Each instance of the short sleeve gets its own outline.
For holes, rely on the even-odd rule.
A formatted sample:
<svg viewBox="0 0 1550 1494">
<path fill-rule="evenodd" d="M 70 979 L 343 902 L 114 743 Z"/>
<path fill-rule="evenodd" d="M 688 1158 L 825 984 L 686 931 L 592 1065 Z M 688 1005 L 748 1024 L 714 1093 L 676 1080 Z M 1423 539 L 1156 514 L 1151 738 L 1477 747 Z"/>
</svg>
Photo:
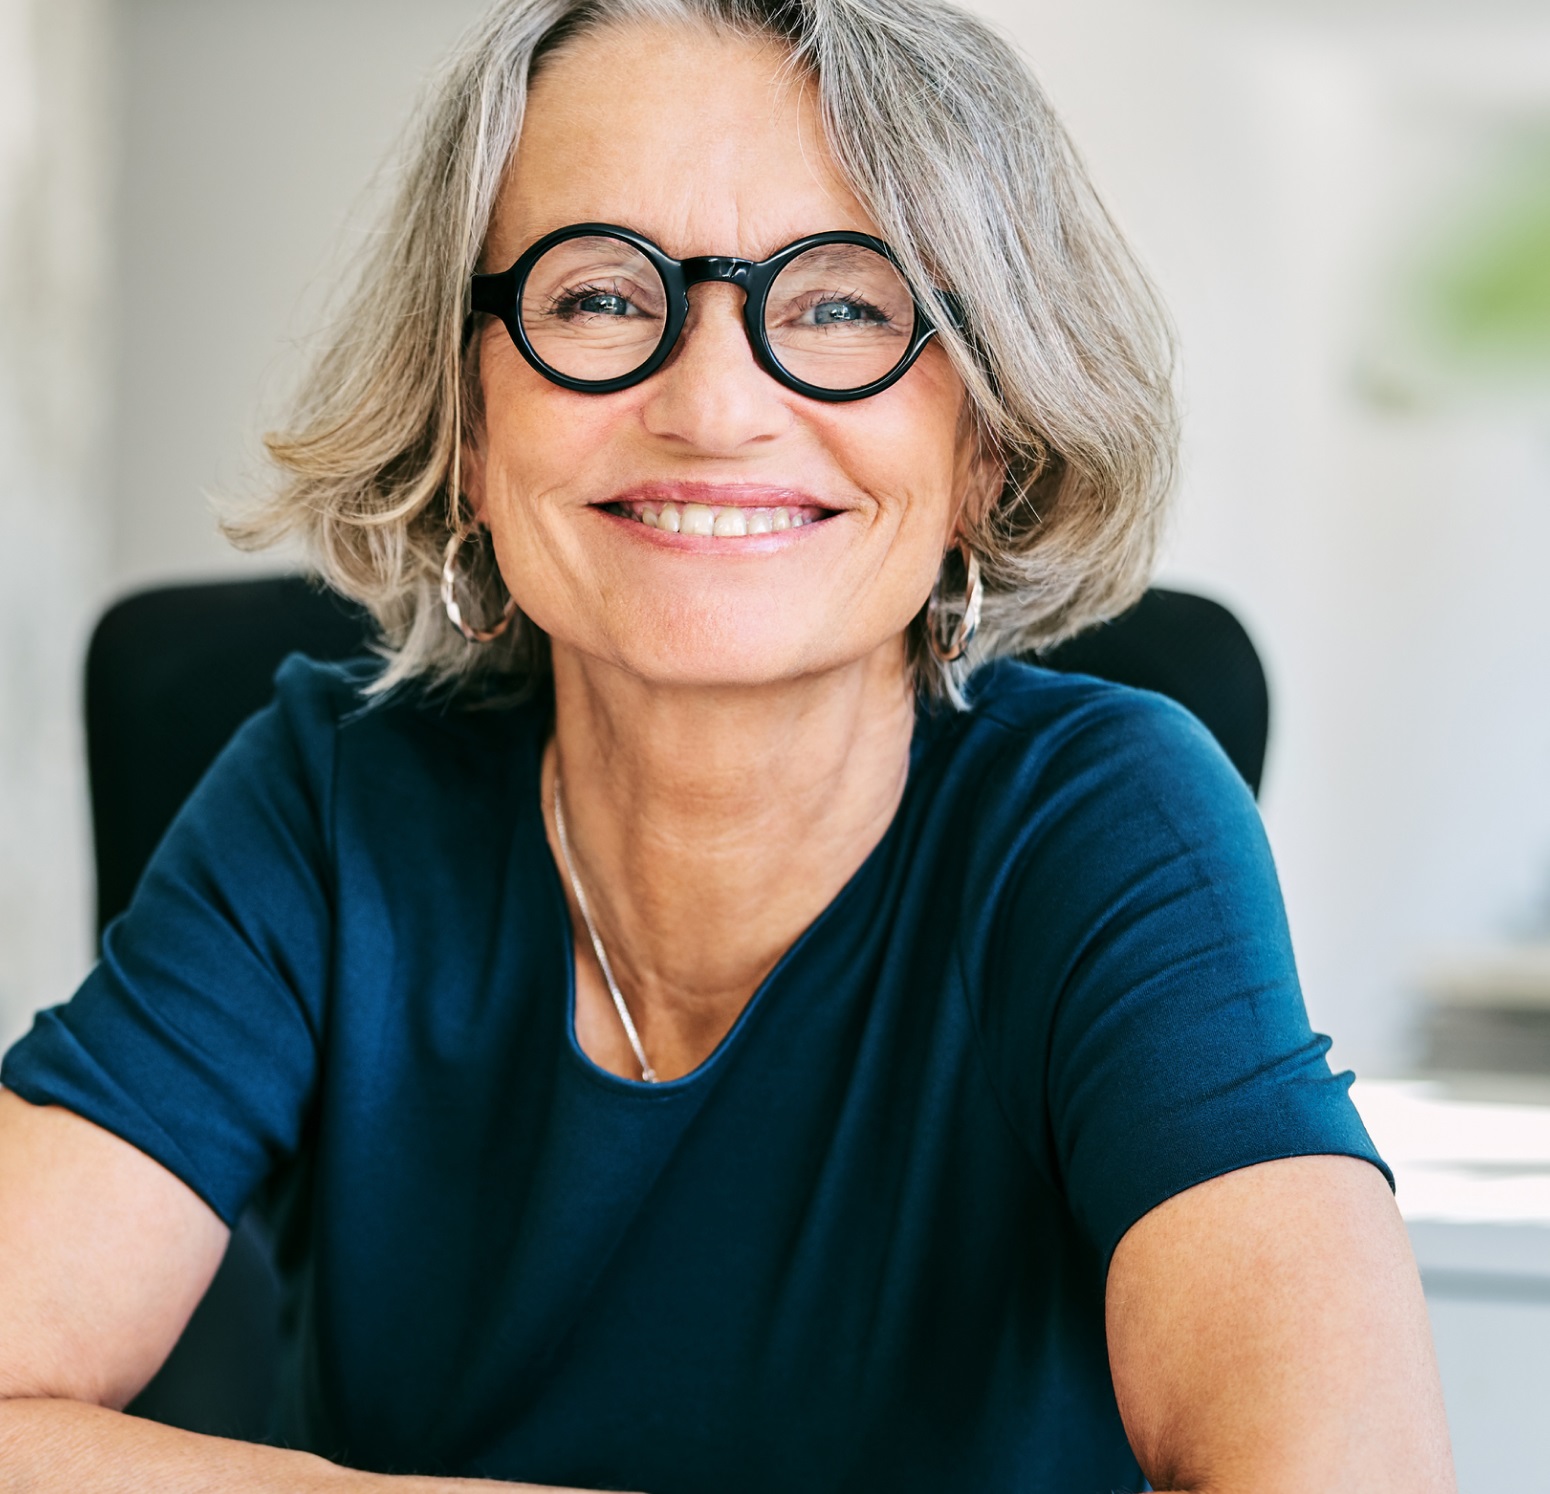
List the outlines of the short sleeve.
<svg viewBox="0 0 1550 1494">
<path fill-rule="evenodd" d="M 1155 695 L 1106 689 L 1039 774 L 1037 800 L 1005 884 L 982 1012 L 988 1058 L 1014 1123 L 1050 1163 L 1080 1224 L 1107 1260 L 1127 1228 L 1158 1203 L 1210 1177 L 1293 1154 L 1346 1154 L 1370 1160 L 1388 1175 L 1349 1098 L 1350 1073 L 1332 1074 L 1325 1058 L 1330 1040 L 1311 1031 L 1300 991 L 1279 885 L 1260 817 L 1248 789 L 1204 728 L 1188 713 Z"/>
<path fill-rule="evenodd" d="M 265 1176 L 297 1149 L 318 1067 L 333 921 L 326 825 L 341 680 L 320 667 L 292 658 L 279 671 L 275 701 L 241 728 L 183 807 L 149 864 L 129 908 L 105 933 L 101 961 L 69 1002 L 40 1013 L 0 1066 L 0 1083 L 29 1102 L 64 1106 L 128 1141 L 174 1172 L 231 1225 Z"/>
</svg>

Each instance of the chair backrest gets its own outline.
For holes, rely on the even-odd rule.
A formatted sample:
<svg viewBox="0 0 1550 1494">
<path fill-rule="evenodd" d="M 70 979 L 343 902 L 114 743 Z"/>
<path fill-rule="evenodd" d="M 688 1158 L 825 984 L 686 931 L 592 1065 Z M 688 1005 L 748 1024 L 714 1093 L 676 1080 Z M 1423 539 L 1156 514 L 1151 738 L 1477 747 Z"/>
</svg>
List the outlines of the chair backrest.
<svg viewBox="0 0 1550 1494">
<path fill-rule="evenodd" d="M 360 654 L 372 634 L 365 614 L 298 577 L 166 587 L 129 597 L 104 614 L 91 641 L 86 670 L 87 747 L 97 867 L 99 931 L 126 906 L 145 864 L 183 801 L 238 726 L 270 699 L 274 670 L 291 651 L 329 660 Z M 1038 663 L 1159 691 L 1178 700 L 1203 720 L 1257 792 L 1268 727 L 1268 694 L 1257 656 L 1244 630 L 1224 607 L 1193 595 L 1153 590 L 1126 615 L 1043 656 Z M 259 1441 L 266 1435 L 278 1365 L 278 1290 L 261 1224 L 245 1218 L 212 1285 L 166 1365 L 129 1408 L 138 1414 L 196 1431 Z"/>
<path fill-rule="evenodd" d="M 163 587 L 133 595 L 113 605 L 99 621 L 90 644 L 86 668 L 86 737 L 96 858 L 98 931 L 126 907 L 143 867 L 184 800 L 240 724 L 269 701 L 275 670 L 288 653 L 301 652 L 322 659 L 340 659 L 363 652 L 371 635 L 366 614 L 297 576 Z"/>
<path fill-rule="evenodd" d="M 1127 613 L 1040 656 L 1038 662 L 1066 672 L 1082 673 L 1164 694 L 1186 707 L 1205 724 L 1257 796 L 1261 783 L 1269 729 L 1269 695 L 1265 673 L 1254 645 L 1239 620 L 1222 604 L 1190 593 L 1153 588 Z"/>
</svg>

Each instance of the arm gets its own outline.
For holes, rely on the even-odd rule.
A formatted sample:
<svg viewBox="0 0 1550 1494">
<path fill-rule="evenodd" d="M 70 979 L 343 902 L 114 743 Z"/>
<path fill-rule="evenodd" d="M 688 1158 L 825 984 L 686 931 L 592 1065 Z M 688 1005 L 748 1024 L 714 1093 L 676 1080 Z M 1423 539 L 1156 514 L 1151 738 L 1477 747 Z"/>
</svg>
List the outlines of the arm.
<svg viewBox="0 0 1550 1494">
<path fill-rule="evenodd" d="M 1365 1494 L 1450 1494 L 1455 1488 L 1440 1389 L 1419 1278 L 1400 1217 L 1382 1176 L 1365 1161 L 1313 1155 L 1265 1163 L 1221 1176 L 1177 1195 L 1147 1214 L 1125 1234 L 1111 1260 L 1106 1303 L 1111 1369 L 1123 1422 L 1144 1471 L 1157 1489 L 1203 1494 L 1302 1494 L 1360 1489 Z"/>
<path fill-rule="evenodd" d="M 213 1491 L 399 1491 L 403 1493 L 533 1487 L 476 1481 L 385 1477 L 349 1471 L 309 1454 L 191 1434 L 119 1413 L 167 1356 L 222 1259 L 229 1232 L 216 1214 L 174 1175 L 121 1139 L 64 1109 L 34 1106 L 0 1090 L 0 1462 L 6 1487 L 65 1494 L 156 1489 L 162 1494 L 209 1494 Z"/>
</svg>

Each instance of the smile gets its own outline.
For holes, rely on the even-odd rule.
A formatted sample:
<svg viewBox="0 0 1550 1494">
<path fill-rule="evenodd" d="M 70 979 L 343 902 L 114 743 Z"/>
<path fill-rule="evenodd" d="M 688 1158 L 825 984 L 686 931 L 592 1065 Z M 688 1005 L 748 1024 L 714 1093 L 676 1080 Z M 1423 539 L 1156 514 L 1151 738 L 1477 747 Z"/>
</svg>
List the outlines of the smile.
<svg viewBox="0 0 1550 1494">
<path fill-rule="evenodd" d="M 658 530 L 690 536 L 723 539 L 776 533 L 804 527 L 830 517 L 834 511 L 807 505 L 782 505 L 767 507 L 736 505 L 713 505 L 693 502 L 679 503 L 668 501 L 622 501 L 602 505 L 604 511 Z"/>
</svg>

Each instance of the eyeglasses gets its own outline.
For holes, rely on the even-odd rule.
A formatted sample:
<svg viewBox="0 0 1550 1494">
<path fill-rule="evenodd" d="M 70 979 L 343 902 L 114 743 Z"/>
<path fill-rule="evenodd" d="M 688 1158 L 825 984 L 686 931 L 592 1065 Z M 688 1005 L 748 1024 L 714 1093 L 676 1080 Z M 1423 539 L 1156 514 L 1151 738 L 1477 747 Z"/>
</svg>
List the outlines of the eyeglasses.
<svg viewBox="0 0 1550 1494">
<path fill-rule="evenodd" d="M 689 311 L 688 289 L 698 283 L 727 282 L 743 288 L 745 330 L 758 363 L 783 386 L 814 399 L 839 403 L 877 394 L 903 377 L 936 329 L 882 241 L 859 232 L 833 231 L 803 237 L 762 262 L 718 256 L 675 259 L 631 229 L 585 222 L 556 230 L 535 242 L 507 271 L 471 276 L 471 310 L 499 316 L 522 355 L 540 374 L 568 389 L 603 394 L 637 385 L 663 366 L 677 342 Z"/>
</svg>

